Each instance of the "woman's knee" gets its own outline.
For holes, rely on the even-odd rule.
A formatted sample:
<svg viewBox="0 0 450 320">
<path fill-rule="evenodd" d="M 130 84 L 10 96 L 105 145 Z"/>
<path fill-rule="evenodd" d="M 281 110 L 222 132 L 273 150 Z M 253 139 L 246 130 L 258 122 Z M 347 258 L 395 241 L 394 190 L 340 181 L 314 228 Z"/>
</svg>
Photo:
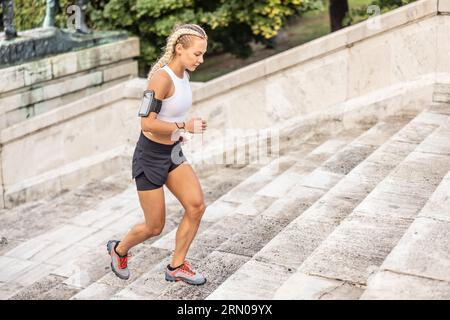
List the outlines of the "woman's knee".
<svg viewBox="0 0 450 320">
<path fill-rule="evenodd" d="M 147 238 L 148 238 L 160 235 L 162 232 L 164 228 L 164 224 L 160 224 L 156 225 L 145 225 L 145 227 L 144 231 Z"/>
<path fill-rule="evenodd" d="M 203 215 L 206 209 L 206 206 L 204 202 L 198 202 L 192 204 L 187 208 L 186 213 L 187 214 L 189 218 L 196 220 L 201 218 Z"/>
</svg>

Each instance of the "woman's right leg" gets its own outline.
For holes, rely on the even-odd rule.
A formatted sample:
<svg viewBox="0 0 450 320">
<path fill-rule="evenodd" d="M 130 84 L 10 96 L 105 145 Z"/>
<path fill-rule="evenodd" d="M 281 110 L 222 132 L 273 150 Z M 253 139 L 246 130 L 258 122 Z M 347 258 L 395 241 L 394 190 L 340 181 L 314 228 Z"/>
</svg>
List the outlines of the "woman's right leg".
<svg viewBox="0 0 450 320">
<path fill-rule="evenodd" d="M 150 238 L 161 234 L 165 224 L 165 200 L 163 186 L 152 190 L 138 191 L 139 200 L 145 217 L 145 223 L 138 224 L 131 228 L 125 236 L 119 243 L 116 248 L 116 252 L 121 256 L 125 256 L 132 247 Z"/>
</svg>

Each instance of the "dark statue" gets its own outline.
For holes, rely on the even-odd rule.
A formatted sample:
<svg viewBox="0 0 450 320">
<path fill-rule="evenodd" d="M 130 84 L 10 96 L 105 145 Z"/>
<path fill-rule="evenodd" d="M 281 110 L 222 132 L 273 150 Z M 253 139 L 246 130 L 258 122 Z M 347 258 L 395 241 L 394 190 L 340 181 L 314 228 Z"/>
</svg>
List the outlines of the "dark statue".
<svg viewBox="0 0 450 320">
<path fill-rule="evenodd" d="M 87 27 L 86 22 L 86 11 L 88 0 L 75 0 L 75 4 L 80 10 L 75 12 L 75 14 L 79 14 L 79 18 L 75 18 L 75 29 L 77 33 L 88 34 L 92 31 Z M 44 20 L 43 27 L 55 27 L 55 18 L 57 10 L 59 6 L 58 0 L 47 0 L 46 7 L 46 15 Z"/>
<path fill-rule="evenodd" d="M 2 4 L 2 8 L 3 14 L 2 18 L 4 27 L 5 37 L 6 40 L 10 40 L 15 38 L 17 37 L 17 33 L 13 22 L 14 18 L 14 13 L 13 0 L 0 0 Z"/>
</svg>

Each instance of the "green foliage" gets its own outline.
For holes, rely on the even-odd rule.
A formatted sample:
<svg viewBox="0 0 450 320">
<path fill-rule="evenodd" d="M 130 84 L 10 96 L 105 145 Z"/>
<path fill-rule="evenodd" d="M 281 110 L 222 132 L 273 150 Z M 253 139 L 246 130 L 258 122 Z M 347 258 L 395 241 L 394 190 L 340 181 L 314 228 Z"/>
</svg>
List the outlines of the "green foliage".
<svg viewBox="0 0 450 320">
<path fill-rule="evenodd" d="M 46 0 L 36 0 L 32 1 L 26 0 L 14 0 L 14 8 L 15 12 L 14 23 L 18 31 L 22 31 L 30 29 L 37 28 L 41 27 L 43 23 L 45 15 L 46 4 Z M 67 28 L 67 14 L 63 14 L 62 8 L 66 8 L 71 4 L 71 0 L 59 0 L 59 7 L 58 14 L 56 17 L 56 26 L 63 28 Z M 0 5 L 0 16 L 2 11 Z"/>
<path fill-rule="evenodd" d="M 14 0 L 14 4 L 15 14 L 14 23 L 18 31 L 20 31 L 39 27 L 41 26 L 45 15 L 45 0 L 37 0 L 33 1 L 25 0 Z M 2 13 L 2 9 L 0 5 L 0 18 Z M 0 27 L 3 28 L 3 22 Z"/>
<path fill-rule="evenodd" d="M 323 3 L 319 0 L 224 0 L 130 0 L 126 2 L 121 0 L 111 0 L 109 1 L 94 1 L 91 6 L 90 18 L 95 27 L 103 29 L 125 29 L 140 37 L 143 50 L 143 57 L 149 63 L 156 59 L 168 36 L 177 24 L 188 23 L 193 23 L 201 25 L 207 33 L 209 38 L 209 52 L 230 52 L 241 57 L 248 57 L 251 53 L 250 41 L 263 43 L 276 35 L 278 31 L 284 24 L 287 17 L 300 14 L 308 10 L 320 8 Z"/>
<path fill-rule="evenodd" d="M 267 44 L 271 38 L 275 37 L 280 29 L 285 25 L 289 17 L 301 15 L 303 13 L 312 10 L 323 9 L 323 3 L 319 0 L 269 0 L 263 1 L 241 0 L 221 0 L 219 5 L 213 10 L 205 13 L 201 19 L 202 23 L 209 27 L 209 33 L 213 39 L 219 40 L 217 47 L 218 51 L 224 51 L 232 53 L 236 56 L 246 58 L 251 54 L 250 42 L 254 41 L 258 43 Z"/>
<path fill-rule="evenodd" d="M 87 25 L 95 30 L 126 30 L 129 34 L 140 37 L 142 60 L 147 67 L 160 55 L 168 37 L 175 26 L 179 24 L 192 23 L 201 25 L 208 34 L 208 53 L 229 52 L 239 57 L 247 57 L 252 53 L 251 42 L 267 44 L 285 24 L 290 17 L 294 17 L 311 10 L 323 9 L 322 0 L 154 0 L 91 0 L 88 6 Z M 16 14 L 15 22 L 18 30 L 22 30 L 40 27 L 44 19 L 46 0 L 15 0 Z M 69 5 L 73 4 L 71 0 L 60 0 L 56 24 L 59 28 L 66 28 L 68 16 L 66 10 Z"/>
<path fill-rule="evenodd" d="M 161 55 L 168 36 L 176 25 L 186 23 L 193 23 L 201 25 L 208 34 L 208 54 L 214 53 L 229 52 L 240 58 L 248 58 L 252 52 L 251 42 L 267 45 L 279 31 L 290 19 L 309 11 L 325 10 L 326 0 L 126 0 L 90 0 L 88 7 L 88 25 L 92 28 L 98 30 L 126 30 L 129 34 L 140 37 L 141 43 L 141 53 L 140 66 L 142 70 L 147 69 Z M 14 0 L 15 10 L 15 25 L 19 31 L 41 27 L 45 14 L 46 0 Z M 375 14 L 367 10 L 368 5 L 355 7 L 351 6 L 349 15 L 345 18 L 344 25 L 350 25 L 364 20 Z M 68 6 L 73 4 L 73 0 L 60 0 L 58 13 L 56 19 L 56 25 L 61 28 L 67 28 L 68 13 L 66 11 Z M 383 13 L 416 0 L 372 0 L 370 4 L 379 6 Z"/>
</svg>

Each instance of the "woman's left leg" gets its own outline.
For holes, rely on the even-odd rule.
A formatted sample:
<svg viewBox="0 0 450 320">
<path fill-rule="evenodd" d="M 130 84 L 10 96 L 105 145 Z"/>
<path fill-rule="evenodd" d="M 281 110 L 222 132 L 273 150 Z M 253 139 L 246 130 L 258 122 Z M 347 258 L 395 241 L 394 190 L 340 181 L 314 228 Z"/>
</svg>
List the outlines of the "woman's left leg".
<svg viewBox="0 0 450 320">
<path fill-rule="evenodd" d="M 185 162 L 169 172 L 166 182 L 167 187 L 180 202 L 184 208 L 185 212 L 177 231 L 176 236 L 176 245 L 174 254 L 172 260 L 171 266 L 176 267 L 183 264 L 189 248 L 197 232 L 201 219 L 206 208 L 204 201 L 204 197 L 199 180 L 190 164 Z"/>
</svg>

